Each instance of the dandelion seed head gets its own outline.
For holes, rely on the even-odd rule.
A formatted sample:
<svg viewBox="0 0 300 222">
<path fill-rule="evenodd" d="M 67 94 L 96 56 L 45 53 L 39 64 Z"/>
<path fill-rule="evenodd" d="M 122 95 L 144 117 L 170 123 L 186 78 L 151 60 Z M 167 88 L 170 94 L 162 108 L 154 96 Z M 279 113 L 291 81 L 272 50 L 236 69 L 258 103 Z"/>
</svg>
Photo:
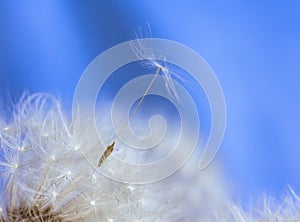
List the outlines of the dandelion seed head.
<svg viewBox="0 0 300 222">
<path fill-rule="evenodd" d="M 89 131 L 88 125 L 83 127 L 84 134 L 73 130 L 74 123 L 68 122 L 57 104 L 57 100 L 48 95 L 36 94 L 23 99 L 20 104 L 14 120 L 8 125 L 12 129 L 4 133 L 0 131 L 1 144 L 0 167 L 1 178 L 0 189 L 0 222 L 17 221 L 74 221 L 158 221 L 222 221 L 213 219 L 227 217 L 228 209 L 230 213 L 229 221 L 255 221 L 239 205 L 228 205 L 226 197 L 227 192 L 215 169 L 211 167 L 200 174 L 196 164 L 187 164 L 173 176 L 157 183 L 143 186 L 118 183 L 103 176 L 78 152 L 74 152 L 74 141 L 78 142 L 78 146 L 83 144 L 88 151 L 88 155 L 98 158 L 101 152 L 92 140 L 95 133 Z M 283 218 L 300 218 L 300 199 L 294 192 L 283 201 L 283 205 L 275 209 L 266 204 L 262 209 L 261 217 L 268 221 L 284 221 Z M 136 172 L 126 171 L 118 166 L 110 163 L 102 166 L 107 168 L 107 172 L 112 174 L 118 170 L 129 177 L 134 177 Z M 20 144 L 26 144 L 26 152 L 20 153 L 21 148 Z M 24 132 L 20 140 L 20 136 L 16 134 L 21 128 Z M 52 106 L 46 106 L 50 99 Z M 49 133 L 49 137 L 44 137 L 45 132 Z M 275 212 L 280 212 L 275 216 L 271 216 Z M 31 215 L 37 216 L 33 219 Z"/>
<path fill-rule="evenodd" d="M 96 133 L 91 131 L 88 123 L 78 131 L 74 130 L 76 122 L 70 122 L 61 109 L 58 101 L 50 95 L 42 94 L 34 94 L 23 98 L 17 106 L 15 118 L 8 125 L 12 130 L 6 132 L 0 131 L 1 144 L 0 167 L 1 175 L 4 181 L 0 185 L 0 204 L 2 211 L 1 222 L 14 221 L 17 214 L 18 220 L 33 221 L 28 215 L 36 215 L 40 221 L 91 221 L 155 221 L 162 216 L 164 221 L 176 221 L 181 212 L 176 210 L 183 201 L 178 191 L 173 192 L 173 188 L 179 184 L 155 184 L 145 187 L 119 183 L 103 176 L 87 161 L 81 152 L 73 152 L 84 144 L 85 151 L 91 156 L 98 159 L 101 149 L 94 145 Z M 126 171 L 118 166 L 109 163 L 103 165 L 109 173 L 113 174 L 119 172 L 134 178 L 136 172 Z M 21 152 L 23 146 L 27 152 Z M 164 203 L 166 199 L 170 200 L 168 204 Z M 183 207 L 184 211 L 190 209 Z M 17 168 L 19 172 L 14 172 Z"/>
<path fill-rule="evenodd" d="M 145 199 L 148 194 L 143 192 L 143 188 L 137 189 L 124 184 L 120 184 L 103 176 L 94 169 L 79 152 L 74 152 L 74 149 L 79 149 L 80 144 L 84 144 L 90 151 L 90 155 L 98 157 L 100 150 L 95 148 L 92 138 L 93 132 L 89 132 L 88 125 L 82 128 L 86 133 L 72 131 L 72 125 L 65 117 L 56 99 L 49 95 L 35 94 L 23 98 L 16 108 L 15 117 L 8 126 L 17 130 L 5 132 L 5 136 L 1 134 L 1 149 L 0 167 L 3 183 L 0 183 L 0 201 L 3 201 L 1 207 L 4 221 L 14 221 L 16 214 L 20 220 L 31 221 L 24 216 L 34 214 L 25 212 L 34 212 L 39 215 L 38 218 L 49 218 L 50 216 L 58 221 L 104 221 L 108 218 L 118 218 L 118 221 L 134 221 L 133 216 L 137 214 L 142 218 L 147 217 L 154 212 L 147 212 L 145 207 L 136 208 L 135 204 L 139 198 Z M 118 168 L 110 165 L 108 171 L 114 172 Z M 128 219 L 127 211 L 133 212 L 132 216 Z M 122 172 L 131 176 L 131 172 Z M 82 133 L 89 136 L 82 138 Z M 17 168 L 19 173 L 13 173 Z M 15 132 L 20 132 L 22 128 L 22 135 Z M 158 203 L 156 209 L 161 207 Z M 74 141 L 79 144 L 74 145 Z M 18 164 L 22 164 L 21 168 Z"/>
</svg>

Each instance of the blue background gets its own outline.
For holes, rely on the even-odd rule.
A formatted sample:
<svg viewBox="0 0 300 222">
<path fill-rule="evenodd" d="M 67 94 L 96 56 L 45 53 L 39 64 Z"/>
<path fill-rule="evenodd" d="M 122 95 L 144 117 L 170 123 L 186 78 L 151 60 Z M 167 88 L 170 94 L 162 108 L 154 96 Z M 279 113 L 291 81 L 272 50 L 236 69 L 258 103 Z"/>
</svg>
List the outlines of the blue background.
<svg viewBox="0 0 300 222">
<path fill-rule="evenodd" d="M 149 23 L 152 31 L 152 37 L 170 39 L 184 44 L 198 52 L 211 66 L 223 87 L 228 109 L 227 129 L 224 141 L 218 159 L 222 162 L 226 176 L 235 186 L 237 197 L 247 199 L 251 194 L 260 195 L 263 191 L 280 197 L 289 184 L 300 193 L 300 144 L 299 140 L 300 124 L 300 89 L 299 85 L 300 75 L 300 1 L 294 1 L 176 1 L 25 1 L 0 1 L 0 94 L 3 99 L 2 108 L 6 107 L 6 99 L 8 94 L 17 99 L 25 89 L 31 92 L 48 92 L 60 96 L 66 107 L 70 107 L 77 82 L 87 65 L 103 51 L 119 43 L 132 39 L 135 31 Z"/>
</svg>

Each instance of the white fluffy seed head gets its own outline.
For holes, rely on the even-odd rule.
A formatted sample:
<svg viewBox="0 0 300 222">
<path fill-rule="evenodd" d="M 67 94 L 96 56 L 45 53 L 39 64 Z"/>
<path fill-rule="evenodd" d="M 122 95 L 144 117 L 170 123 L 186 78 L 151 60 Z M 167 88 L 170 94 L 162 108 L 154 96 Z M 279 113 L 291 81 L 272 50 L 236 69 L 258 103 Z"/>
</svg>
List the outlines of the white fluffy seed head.
<svg viewBox="0 0 300 222">
<path fill-rule="evenodd" d="M 9 123 L 1 123 L 0 125 L 6 125 L 10 130 L 0 130 L 0 144 L 2 152 L 0 159 L 0 170 L 3 177 L 1 185 L 1 192 L 0 205 L 2 209 L 2 217 L 7 220 L 11 220 L 12 216 L 9 212 L 14 210 L 21 217 L 23 212 L 33 210 L 32 206 L 40 212 L 52 212 L 53 217 L 69 221 L 154 221 L 161 217 L 163 221 L 173 221 L 177 219 L 176 215 L 182 207 L 184 212 L 188 209 L 182 201 L 188 197 L 187 190 L 178 190 L 178 186 L 184 187 L 184 179 L 179 183 L 175 179 L 145 186 L 140 186 L 118 183 L 103 176 L 88 163 L 81 152 L 74 152 L 84 146 L 89 155 L 99 157 L 101 148 L 95 150 L 96 132 L 90 132 L 88 123 L 80 132 L 74 130 L 77 121 L 70 123 L 63 114 L 58 101 L 50 95 L 36 94 L 23 98 L 14 111 L 14 119 Z M 111 173 L 113 174 L 116 168 L 122 173 L 122 168 L 112 166 Z M 129 177 L 133 177 L 135 172 L 123 172 Z M 196 164 L 193 169 L 197 172 Z"/>
<path fill-rule="evenodd" d="M 13 119 L 8 123 L 0 119 L 0 128 L 0 176 L 0 222 L 21 220 L 30 221 L 38 219 L 42 221 L 106 221 L 110 222 L 119 221 L 226 221 L 225 217 L 230 221 L 259 221 L 259 217 L 264 221 L 291 221 L 295 218 L 300 218 L 300 199 L 293 191 L 279 208 L 273 208 L 267 204 L 262 208 L 258 219 L 253 219 L 252 215 L 244 211 L 237 205 L 229 204 L 226 195 L 227 191 L 223 189 L 224 185 L 217 177 L 215 168 L 211 167 L 205 171 L 198 172 L 196 160 L 189 163 L 176 174 L 159 183 L 141 186 L 118 183 L 103 176 L 99 173 L 86 161 L 81 152 L 74 152 L 74 147 L 85 146 L 91 156 L 99 156 L 99 150 L 95 148 L 94 140 L 95 132 L 90 132 L 88 124 L 82 128 L 82 132 L 75 131 L 74 124 L 66 120 L 57 100 L 51 96 L 42 94 L 37 94 L 25 97 L 15 109 Z M 130 177 L 134 177 L 134 172 L 122 172 L 122 168 L 113 167 L 112 172 L 117 169 Z M 36 215 L 34 219 L 29 215 Z"/>
<path fill-rule="evenodd" d="M 6 124 L 10 130 L 0 129 L 0 144 L 1 148 L 0 163 L 1 178 L 0 189 L 0 203 L 3 220 L 14 220 L 10 212 L 17 212 L 17 216 L 21 218 L 24 212 L 39 211 L 42 219 L 42 212 L 52 212 L 53 217 L 69 221 L 133 221 L 137 218 L 146 221 L 153 221 L 155 217 L 155 212 L 168 212 L 169 206 L 163 204 L 163 193 L 157 192 L 154 185 L 147 188 L 131 186 L 113 181 L 101 175 L 86 161 L 81 152 L 74 152 L 74 148 L 79 150 L 83 144 L 86 148 L 90 147 L 91 155 L 99 156 L 100 150 L 94 148 L 94 141 L 90 139 L 96 136 L 95 132 L 89 132 L 88 125 L 82 129 L 85 133 L 72 130 L 72 126 L 77 123 L 70 123 L 62 113 L 58 101 L 50 95 L 36 94 L 23 98 L 14 111 L 14 119 Z M 151 199 L 151 207 L 144 204 L 136 205 L 141 200 Z M 123 172 L 131 177 L 130 172 Z M 81 135 L 88 135 L 87 138 Z M 26 147 L 21 144 L 26 144 Z"/>
</svg>

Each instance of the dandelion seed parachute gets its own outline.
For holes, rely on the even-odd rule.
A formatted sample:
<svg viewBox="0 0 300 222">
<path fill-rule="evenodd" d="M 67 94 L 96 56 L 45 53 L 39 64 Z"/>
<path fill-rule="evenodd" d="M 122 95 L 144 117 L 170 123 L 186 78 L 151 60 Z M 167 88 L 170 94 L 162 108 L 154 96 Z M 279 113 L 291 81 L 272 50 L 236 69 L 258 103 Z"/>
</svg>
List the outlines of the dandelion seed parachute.
<svg viewBox="0 0 300 222">
<path fill-rule="evenodd" d="M 180 76 L 170 70 L 166 61 L 166 57 L 165 59 L 163 53 L 157 48 L 149 42 L 150 45 L 145 45 L 145 44 L 141 39 L 137 33 L 136 35 L 136 39 L 133 44 L 132 42 L 131 44 L 131 48 L 136 57 L 140 59 L 145 67 L 152 68 L 160 69 L 160 74 L 161 72 L 163 77 L 164 75 L 165 85 L 167 90 L 170 96 L 177 100 L 177 101 L 181 100 L 176 90 L 175 85 L 172 77 L 176 77 L 180 79 Z M 155 58 L 159 58 L 158 57 L 164 58 L 163 60 L 159 61 Z"/>
</svg>

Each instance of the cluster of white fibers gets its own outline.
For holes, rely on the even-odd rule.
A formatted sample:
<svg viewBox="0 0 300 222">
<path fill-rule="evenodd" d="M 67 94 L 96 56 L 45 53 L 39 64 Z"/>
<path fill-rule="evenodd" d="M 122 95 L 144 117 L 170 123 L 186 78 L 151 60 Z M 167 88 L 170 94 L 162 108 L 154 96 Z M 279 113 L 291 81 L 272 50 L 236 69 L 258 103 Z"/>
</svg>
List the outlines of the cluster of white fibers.
<svg viewBox="0 0 300 222">
<path fill-rule="evenodd" d="M 109 222 L 118 221 L 185 221 L 185 218 L 191 218 L 199 212 L 204 218 L 211 214 L 216 202 L 220 203 L 216 190 L 217 183 L 210 172 L 197 177 L 197 169 L 195 164 L 193 167 L 196 174 L 190 175 L 191 171 L 186 169 L 164 181 L 148 185 L 132 185 L 115 182 L 103 176 L 94 169 L 83 156 L 80 147 L 84 146 L 91 147 L 89 155 L 100 157 L 100 149 L 91 149 L 98 145 L 92 137 L 96 137 L 95 132 L 89 132 L 89 125 L 83 126 L 82 132 L 78 132 L 78 127 L 73 127 L 76 122 L 71 123 L 61 110 L 59 101 L 50 95 L 43 94 L 25 95 L 15 107 L 10 120 L 5 117 L 1 117 L 0 132 L 0 221 L 105 221 Z M 130 177 L 133 172 L 123 172 Z"/>
<path fill-rule="evenodd" d="M 254 205 L 249 206 L 246 212 L 240 205 L 236 204 L 229 205 L 230 217 L 226 221 L 230 221 L 253 222 L 300 222 L 300 197 L 295 193 L 293 189 L 289 187 L 289 191 L 282 199 L 278 199 L 271 196 L 265 195 L 261 197 L 259 201 Z"/>
<path fill-rule="evenodd" d="M 215 164 L 202 172 L 197 169 L 198 162 L 193 159 L 175 174 L 164 180 L 156 183 L 145 185 L 134 185 L 115 182 L 103 176 L 90 165 L 83 156 L 81 147 L 85 145 L 86 156 L 95 156 L 96 161 L 102 153 L 94 147 L 103 146 L 96 141 L 97 133 L 91 132 L 88 121 L 79 131 L 76 120 L 72 122 L 62 112 L 59 101 L 50 95 L 43 94 L 25 95 L 15 107 L 10 119 L 3 115 L 0 119 L 0 222 L 21 221 L 102 221 L 106 222 L 133 221 L 219 221 L 299 221 L 300 215 L 300 199 L 292 190 L 286 199 L 278 204 L 271 203 L 269 198 L 264 199 L 264 205 L 253 212 L 246 212 L 238 205 L 229 200 L 226 187 Z M 116 166 L 111 169 L 116 169 L 133 178 L 135 172 L 122 172 L 122 168 Z M 105 167 L 112 166 L 108 159 Z"/>
</svg>

